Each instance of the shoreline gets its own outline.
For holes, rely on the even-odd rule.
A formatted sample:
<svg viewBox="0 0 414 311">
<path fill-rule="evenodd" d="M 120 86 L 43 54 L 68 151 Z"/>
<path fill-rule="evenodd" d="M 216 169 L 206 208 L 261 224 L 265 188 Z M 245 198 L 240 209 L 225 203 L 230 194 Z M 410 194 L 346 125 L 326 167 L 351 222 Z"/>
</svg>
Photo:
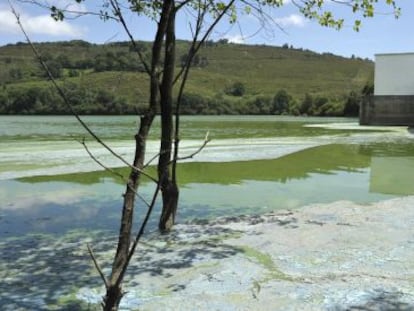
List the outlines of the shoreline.
<svg viewBox="0 0 414 311">
<path fill-rule="evenodd" d="M 258 310 L 336 310 L 414 310 L 414 196 L 406 196 L 363 205 L 347 201 L 309 205 L 293 210 L 278 210 L 264 215 L 219 217 L 208 222 L 178 224 L 170 234 L 148 233 L 138 248 L 125 279 L 124 288 L 127 292 L 122 301 L 120 310 L 202 310 Z M 86 244 L 90 244 L 105 274 L 109 274 L 117 236 L 104 237 L 100 233 L 74 232 L 60 237 L 32 236 L 19 243 L 12 239 L 1 241 L 1 248 L 14 251 L 2 254 L 1 269 L 4 282 L 0 286 L 0 301 L 5 311 L 29 308 L 39 310 L 99 310 L 104 289 L 87 251 Z"/>
<path fill-rule="evenodd" d="M 327 204 L 313 204 L 297 210 L 280 211 L 260 216 L 222 217 L 207 224 L 178 224 L 170 235 L 150 238 L 144 244 L 144 250 L 138 253 L 125 284 L 128 294 L 124 297 L 122 310 L 322 310 L 414 310 L 414 235 L 412 229 L 414 225 L 414 196 L 408 196 L 361 206 L 345 200 Z M 98 289 L 81 288 L 75 297 L 88 303 L 98 303 L 102 292 Z"/>
</svg>

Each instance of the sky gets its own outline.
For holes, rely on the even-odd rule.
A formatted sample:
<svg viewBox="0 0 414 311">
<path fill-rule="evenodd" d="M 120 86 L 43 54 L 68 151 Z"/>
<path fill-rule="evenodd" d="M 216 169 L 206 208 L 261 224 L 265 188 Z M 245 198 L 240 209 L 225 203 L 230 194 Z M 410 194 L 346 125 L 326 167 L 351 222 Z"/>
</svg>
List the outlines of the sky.
<svg viewBox="0 0 414 311">
<path fill-rule="evenodd" d="M 282 7 L 266 11 L 274 22 L 267 22 L 265 28 L 261 28 L 261 22 L 252 14 L 241 14 L 236 24 L 230 25 L 227 19 L 220 23 L 211 37 L 212 41 L 225 38 L 234 43 L 276 45 L 280 46 L 286 43 L 296 48 L 303 48 L 322 53 L 331 53 L 347 57 L 353 56 L 364 58 L 374 59 L 374 54 L 414 52 L 414 0 L 395 0 L 401 9 L 401 16 L 396 20 L 391 13 L 391 8 L 384 4 L 385 0 L 379 0 L 379 4 L 374 18 L 362 19 L 362 26 L 359 32 L 353 31 L 353 20 L 359 17 L 352 13 L 349 7 L 342 5 L 335 4 L 329 0 L 325 1 L 326 8 L 334 12 L 337 16 L 345 19 L 345 25 L 340 31 L 320 26 L 317 22 L 305 19 L 290 0 L 286 0 Z M 27 1 L 10 0 L 18 13 L 23 24 L 32 41 L 36 42 L 74 40 L 79 39 L 95 43 L 106 43 L 114 41 L 126 41 L 127 37 L 120 24 L 114 21 L 103 21 L 96 16 L 87 15 L 74 18 L 69 18 L 62 22 L 55 22 L 50 16 L 48 11 Z M 9 0 L 0 0 L 0 45 L 26 41 L 16 22 L 15 18 L 10 9 Z M 151 41 L 154 35 L 155 24 L 152 20 L 132 14 L 126 14 L 125 16 L 135 40 Z M 49 4 L 67 8 L 73 11 L 82 12 L 96 12 L 100 10 L 101 0 L 87 0 L 79 4 L 72 0 L 36 0 Z M 188 39 L 192 36 L 189 24 L 192 20 L 189 12 L 180 14 L 177 18 L 177 39 Z"/>
</svg>

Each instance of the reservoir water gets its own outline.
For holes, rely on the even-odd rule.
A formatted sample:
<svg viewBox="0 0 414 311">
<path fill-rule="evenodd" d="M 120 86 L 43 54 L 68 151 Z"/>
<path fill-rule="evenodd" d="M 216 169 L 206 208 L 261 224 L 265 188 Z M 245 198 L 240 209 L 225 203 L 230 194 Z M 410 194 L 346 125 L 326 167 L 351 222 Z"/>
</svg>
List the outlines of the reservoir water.
<svg viewBox="0 0 414 311">
<path fill-rule="evenodd" d="M 211 219 L 217 216 L 264 213 L 279 209 L 295 209 L 305 205 L 347 200 L 365 204 L 384 199 L 414 194 L 414 136 L 403 127 L 360 127 L 356 119 L 334 118 L 307 118 L 268 116 L 197 116 L 183 117 L 181 155 L 191 154 L 202 144 L 207 132 L 211 141 L 202 152 L 193 159 L 179 164 L 180 201 L 177 222 Z M 115 237 L 118 230 L 122 195 L 124 187 L 120 179 L 104 171 L 90 158 L 80 142 L 85 139 L 92 153 L 107 166 L 115 168 L 126 176 L 128 172 L 121 163 L 91 139 L 72 116 L 0 116 L 0 275 L 4 281 L 0 287 L 0 305 L 6 306 L 4 310 L 22 309 L 40 299 L 39 305 L 56 305 L 76 287 L 99 281 L 81 273 L 61 274 L 61 270 L 70 268 L 74 259 L 78 260 L 77 267 L 92 270 L 87 252 L 78 250 L 80 241 Z M 128 160 L 132 159 L 137 118 L 132 116 L 117 116 L 105 117 L 85 117 L 86 123 L 112 148 Z M 151 132 L 147 158 L 149 159 L 157 153 L 159 133 L 158 119 Z M 151 196 L 154 186 L 150 181 L 143 181 L 142 194 L 146 199 Z M 136 216 L 138 221 L 145 206 L 138 203 Z M 155 230 L 157 210 L 148 230 Z M 150 167 L 149 174 L 155 174 L 154 168 Z"/>
</svg>

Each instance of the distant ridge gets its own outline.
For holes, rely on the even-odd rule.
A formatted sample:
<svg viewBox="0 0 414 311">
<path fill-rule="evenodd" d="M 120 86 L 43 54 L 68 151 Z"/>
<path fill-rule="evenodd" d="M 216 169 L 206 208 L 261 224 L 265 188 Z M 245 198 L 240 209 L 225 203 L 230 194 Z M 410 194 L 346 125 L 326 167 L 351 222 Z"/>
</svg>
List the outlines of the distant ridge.
<svg viewBox="0 0 414 311">
<path fill-rule="evenodd" d="M 281 47 L 258 45 L 229 44 L 225 39 L 217 42 L 209 41 L 201 50 L 195 61 L 186 90 L 187 94 L 195 94 L 204 98 L 233 101 L 241 99 L 228 94 L 227 90 L 235 83 L 240 83 L 245 87 L 241 98 L 248 100 L 262 96 L 273 97 L 279 90 L 285 90 L 295 101 L 301 101 L 306 94 L 325 97 L 331 100 L 338 100 L 351 92 L 359 93 L 364 86 L 373 80 L 374 62 L 355 57 L 347 58 L 328 53 L 322 54 L 285 45 Z M 142 106 L 147 101 L 148 95 L 147 76 L 128 42 L 115 42 L 103 45 L 90 43 L 80 40 L 71 41 L 36 43 L 45 59 L 56 72 L 62 83 L 71 83 L 94 89 L 103 89 L 123 97 L 128 105 Z M 49 86 L 28 45 L 23 43 L 0 46 L 0 85 L 4 89 L 44 88 Z M 190 42 L 177 40 L 177 71 L 185 58 L 185 52 Z M 149 58 L 150 42 L 138 42 L 139 47 Z"/>
</svg>

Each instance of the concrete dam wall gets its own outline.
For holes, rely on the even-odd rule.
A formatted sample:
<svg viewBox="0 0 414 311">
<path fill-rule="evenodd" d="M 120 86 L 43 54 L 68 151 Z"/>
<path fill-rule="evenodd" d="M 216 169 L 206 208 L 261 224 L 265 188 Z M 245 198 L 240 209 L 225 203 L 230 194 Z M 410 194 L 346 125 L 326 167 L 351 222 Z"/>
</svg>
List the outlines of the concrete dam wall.
<svg viewBox="0 0 414 311">
<path fill-rule="evenodd" d="M 380 125 L 409 126 L 414 127 L 414 95 L 376 95 L 370 97 L 361 104 L 360 111 L 360 125 Z"/>
</svg>

